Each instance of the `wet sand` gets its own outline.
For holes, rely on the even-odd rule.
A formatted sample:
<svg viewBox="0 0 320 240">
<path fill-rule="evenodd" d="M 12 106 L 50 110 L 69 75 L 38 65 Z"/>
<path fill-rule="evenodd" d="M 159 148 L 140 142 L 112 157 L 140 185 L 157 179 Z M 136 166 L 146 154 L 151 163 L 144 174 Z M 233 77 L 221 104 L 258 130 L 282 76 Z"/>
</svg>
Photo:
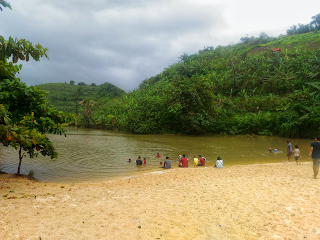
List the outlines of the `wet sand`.
<svg viewBox="0 0 320 240">
<path fill-rule="evenodd" d="M 300 166 L 293 163 L 282 163 L 242 166 L 235 166 L 218 169 L 212 167 L 204 168 L 172 169 L 139 176 L 134 178 L 119 179 L 110 182 L 62 184 L 37 182 L 7 174 L 0 174 L 0 239 L 131 239 L 184 239 L 320 239 L 320 179 L 313 179 L 312 162 L 303 162 Z"/>
</svg>

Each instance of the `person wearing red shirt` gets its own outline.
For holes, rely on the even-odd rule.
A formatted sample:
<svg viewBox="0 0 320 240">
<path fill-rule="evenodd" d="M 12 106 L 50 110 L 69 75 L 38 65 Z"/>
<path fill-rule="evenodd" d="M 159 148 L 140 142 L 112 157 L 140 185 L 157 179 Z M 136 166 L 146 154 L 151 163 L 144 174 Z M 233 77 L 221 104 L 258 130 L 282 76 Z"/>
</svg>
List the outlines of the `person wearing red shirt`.
<svg viewBox="0 0 320 240">
<path fill-rule="evenodd" d="M 188 167 L 188 160 L 185 155 L 186 154 L 183 154 L 183 158 L 179 161 L 179 163 L 183 164 L 178 166 L 180 167 L 184 167 L 182 168 Z"/>
<path fill-rule="evenodd" d="M 200 160 L 200 164 L 201 166 L 205 166 L 205 162 L 204 158 L 201 157 L 201 155 L 199 155 Z"/>
</svg>

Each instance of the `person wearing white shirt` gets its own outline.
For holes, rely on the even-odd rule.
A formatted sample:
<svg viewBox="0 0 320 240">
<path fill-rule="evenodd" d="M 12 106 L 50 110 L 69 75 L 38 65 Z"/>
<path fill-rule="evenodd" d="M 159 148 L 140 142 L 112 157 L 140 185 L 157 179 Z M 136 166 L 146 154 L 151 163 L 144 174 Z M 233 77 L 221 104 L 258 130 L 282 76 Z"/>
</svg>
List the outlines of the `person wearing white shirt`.
<svg viewBox="0 0 320 240">
<path fill-rule="evenodd" d="M 215 165 L 216 168 L 223 168 L 223 159 L 222 161 L 220 157 L 218 157 Z"/>
</svg>

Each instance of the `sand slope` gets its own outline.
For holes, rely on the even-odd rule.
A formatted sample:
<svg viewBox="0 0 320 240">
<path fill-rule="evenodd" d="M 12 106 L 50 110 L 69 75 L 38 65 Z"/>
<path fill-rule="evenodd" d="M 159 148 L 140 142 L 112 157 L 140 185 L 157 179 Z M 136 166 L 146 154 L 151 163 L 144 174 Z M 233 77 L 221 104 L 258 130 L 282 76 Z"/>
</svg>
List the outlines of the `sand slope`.
<svg viewBox="0 0 320 240">
<path fill-rule="evenodd" d="M 54 239 L 173 239 L 280 239 L 320 239 L 320 179 L 313 179 L 312 164 L 307 162 L 300 165 L 293 163 L 285 163 L 228 167 L 223 169 L 203 168 L 173 169 L 129 179 L 119 179 L 109 182 L 82 184 L 63 184 L 34 182 L 24 179 L 17 179 L 14 175 L 0 174 L 0 239 Z"/>
</svg>

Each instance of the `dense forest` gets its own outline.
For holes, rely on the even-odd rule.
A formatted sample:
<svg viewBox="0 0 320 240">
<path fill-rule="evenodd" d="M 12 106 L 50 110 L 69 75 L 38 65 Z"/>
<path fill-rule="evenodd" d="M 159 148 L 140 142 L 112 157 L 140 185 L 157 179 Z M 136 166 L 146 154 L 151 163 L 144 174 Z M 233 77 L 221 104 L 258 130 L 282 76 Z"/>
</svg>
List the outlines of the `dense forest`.
<svg viewBox="0 0 320 240">
<path fill-rule="evenodd" d="M 180 60 L 157 75 L 142 82 L 138 88 L 110 103 L 101 106 L 91 114 L 87 120 L 88 126 L 102 126 L 107 128 L 143 134 L 249 134 L 272 135 L 295 137 L 303 137 L 312 136 L 320 130 L 320 91 L 320 14 L 316 14 L 307 28 L 303 25 L 292 27 L 287 31 L 287 35 L 276 37 L 270 37 L 265 33 L 261 33 L 259 37 L 242 37 L 239 43 L 227 46 L 207 47 L 192 55 L 184 54 L 180 56 Z M 83 113 L 90 110 L 89 104 Z"/>
</svg>

